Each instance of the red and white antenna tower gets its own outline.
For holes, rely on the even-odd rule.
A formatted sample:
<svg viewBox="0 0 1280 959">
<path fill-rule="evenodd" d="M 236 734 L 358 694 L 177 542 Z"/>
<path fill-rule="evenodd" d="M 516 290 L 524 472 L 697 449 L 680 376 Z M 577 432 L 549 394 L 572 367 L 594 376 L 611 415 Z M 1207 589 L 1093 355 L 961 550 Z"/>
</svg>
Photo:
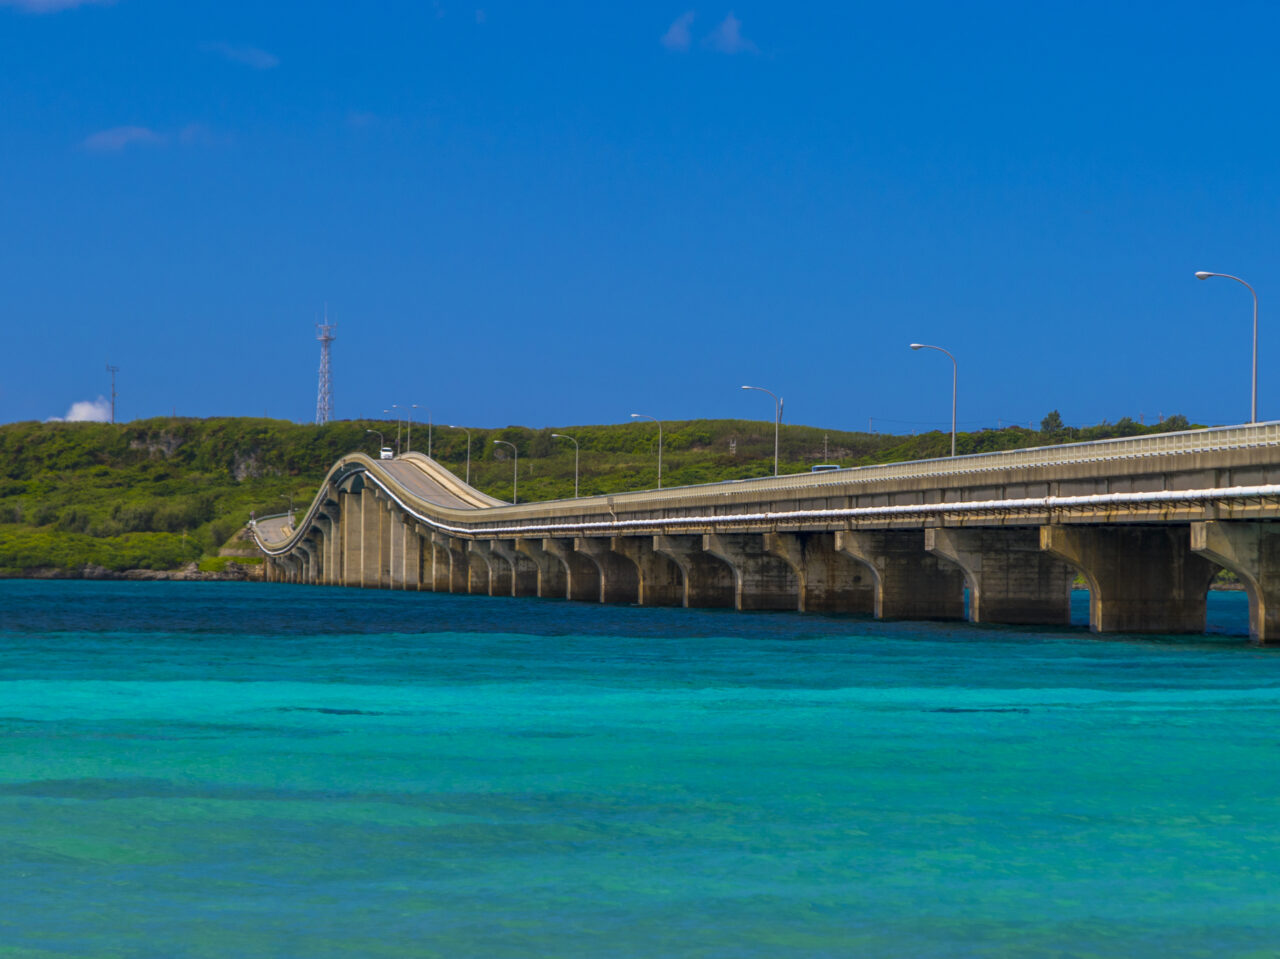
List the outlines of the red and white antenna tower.
<svg viewBox="0 0 1280 959">
<path fill-rule="evenodd" d="M 316 324 L 317 338 L 321 344 L 321 355 L 315 423 L 322 426 L 330 421 L 333 411 L 332 387 L 330 358 L 331 354 L 331 344 L 335 338 L 333 331 L 337 325 L 328 323 L 326 306 L 324 322 Z"/>
</svg>

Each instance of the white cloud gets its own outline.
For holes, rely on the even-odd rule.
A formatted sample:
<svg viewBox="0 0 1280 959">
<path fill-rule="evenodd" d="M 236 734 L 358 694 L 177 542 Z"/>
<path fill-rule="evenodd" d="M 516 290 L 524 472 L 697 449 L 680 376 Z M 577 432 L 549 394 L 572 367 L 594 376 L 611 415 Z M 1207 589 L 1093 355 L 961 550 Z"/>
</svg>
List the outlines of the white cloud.
<svg viewBox="0 0 1280 959">
<path fill-rule="evenodd" d="M 114 0 L 0 0 L 0 7 L 9 6 L 28 12 L 37 14 L 52 13 L 85 5 L 97 4 L 97 5 L 114 3 Z"/>
<path fill-rule="evenodd" d="M 688 51 L 691 44 L 691 37 L 690 28 L 695 16 L 694 11 L 688 11 L 675 20 L 661 38 L 660 42 L 666 49 L 674 51 Z"/>
<path fill-rule="evenodd" d="M 229 60 L 243 64 L 259 70 L 266 70 L 276 67 L 279 63 L 279 58 L 268 52 L 256 47 L 223 43 L 211 43 L 205 45 L 204 49 L 218 54 Z"/>
<path fill-rule="evenodd" d="M 167 137 L 147 127 L 135 126 L 121 126 L 100 131 L 85 138 L 80 145 L 85 149 L 96 152 L 118 152 L 133 144 L 148 145 L 160 145 L 166 142 Z"/>
<path fill-rule="evenodd" d="M 726 17 L 707 38 L 706 42 L 711 48 L 723 53 L 732 54 L 747 52 L 758 52 L 756 45 L 750 40 L 744 37 L 741 32 L 741 22 L 733 13 L 729 13 Z"/>
<path fill-rule="evenodd" d="M 111 417 L 111 404 L 104 396 L 99 396 L 95 401 L 79 401 L 72 404 L 64 417 L 51 417 L 48 422 L 109 422 Z"/>
</svg>

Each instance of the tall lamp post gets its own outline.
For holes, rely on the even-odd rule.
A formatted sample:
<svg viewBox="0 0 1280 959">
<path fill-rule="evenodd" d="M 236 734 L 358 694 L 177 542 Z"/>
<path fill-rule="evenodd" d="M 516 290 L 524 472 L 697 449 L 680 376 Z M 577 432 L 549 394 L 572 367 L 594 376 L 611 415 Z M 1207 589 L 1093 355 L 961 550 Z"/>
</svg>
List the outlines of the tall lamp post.
<svg viewBox="0 0 1280 959">
<path fill-rule="evenodd" d="M 467 484 L 469 488 L 471 484 L 471 431 L 464 426 L 454 426 L 450 425 L 448 429 L 459 429 L 467 434 Z"/>
<path fill-rule="evenodd" d="M 385 446 L 385 440 L 382 432 L 378 430 L 366 428 L 365 433 L 373 433 L 379 435 L 379 458 L 381 455 L 381 451 Z"/>
<path fill-rule="evenodd" d="M 941 347 L 917 343 L 912 343 L 909 348 L 915 351 L 922 349 L 929 349 L 944 353 L 950 358 L 953 364 L 953 380 L 951 442 L 951 457 L 956 456 L 956 395 L 958 375 L 958 365 L 953 354 Z"/>
<path fill-rule="evenodd" d="M 513 505 L 518 503 L 518 450 L 514 443 L 508 441 L 494 440 L 494 445 L 506 445 L 511 447 L 513 451 Z"/>
<path fill-rule="evenodd" d="M 662 490 L 662 462 L 663 434 L 661 422 L 654 417 L 642 414 L 632 413 L 629 415 L 634 419 L 641 419 L 653 421 L 658 427 L 658 460 L 657 489 Z"/>
<path fill-rule="evenodd" d="M 764 392 L 771 396 L 775 401 L 775 440 L 774 473 L 775 477 L 779 475 L 779 429 L 783 406 L 783 400 L 771 391 L 760 387 L 743 385 L 740 389 L 747 390 L 754 390 Z"/>
<path fill-rule="evenodd" d="M 1199 280 L 1205 280 L 1211 277 L 1221 277 L 1234 280 L 1248 288 L 1253 297 L 1253 330 L 1252 353 L 1252 378 L 1250 423 L 1257 423 L 1257 358 L 1258 304 L 1256 292 L 1251 285 L 1242 279 L 1233 275 L 1214 272 L 1199 271 L 1194 274 Z"/>
<path fill-rule="evenodd" d="M 412 404 L 412 409 L 418 409 L 420 408 L 426 410 L 428 418 L 428 441 L 427 456 L 431 458 L 432 448 L 432 420 L 431 411 L 423 405 L 416 404 Z"/>
<path fill-rule="evenodd" d="M 574 437 L 564 434 L 552 433 L 551 437 L 565 439 L 571 441 L 575 447 L 575 472 L 574 495 L 575 499 L 579 497 L 579 446 L 578 442 Z"/>
<path fill-rule="evenodd" d="M 400 437 L 401 421 L 399 412 L 399 408 L 397 404 L 392 404 L 391 409 L 384 409 L 383 413 L 389 415 L 395 410 L 397 430 L 396 435 L 396 452 L 398 456 L 400 452 Z"/>
<path fill-rule="evenodd" d="M 448 428 L 463 430 L 467 436 L 466 467 L 466 482 L 469 486 L 469 481 L 471 442 L 471 431 L 467 428 L 449 424 Z"/>
</svg>

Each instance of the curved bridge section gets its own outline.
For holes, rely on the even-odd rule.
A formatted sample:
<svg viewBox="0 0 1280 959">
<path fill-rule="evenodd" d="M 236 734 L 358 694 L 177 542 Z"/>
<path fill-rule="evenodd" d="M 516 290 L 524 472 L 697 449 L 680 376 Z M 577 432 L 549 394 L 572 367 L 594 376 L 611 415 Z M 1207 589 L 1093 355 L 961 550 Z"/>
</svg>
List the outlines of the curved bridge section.
<svg viewBox="0 0 1280 959">
<path fill-rule="evenodd" d="M 1098 632 L 1203 632 L 1207 589 L 1221 568 L 1233 571 L 1249 594 L 1251 633 L 1258 642 L 1280 641 L 1280 422 L 934 460 L 519 505 L 505 504 L 468 486 L 439 464 L 417 452 L 385 462 L 355 452 L 336 463 L 304 515 L 262 518 L 251 525 L 272 581 L 524 596 L 621 603 L 852 612 L 887 618 L 965 618 L 982 623 L 1061 624 L 1068 622 L 1070 588 L 1078 574 L 1090 585 L 1090 626 Z"/>
</svg>

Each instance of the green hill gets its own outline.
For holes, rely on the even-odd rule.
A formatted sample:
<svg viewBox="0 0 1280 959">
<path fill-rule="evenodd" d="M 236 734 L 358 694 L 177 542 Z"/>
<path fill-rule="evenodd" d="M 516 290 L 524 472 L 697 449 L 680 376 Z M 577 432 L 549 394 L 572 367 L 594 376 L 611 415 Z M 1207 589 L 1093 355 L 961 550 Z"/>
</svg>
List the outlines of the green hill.
<svg viewBox="0 0 1280 959">
<path fill-rule="evenodd" d="M 24 422 L 0 426 L 0 574 L 19 575 L 40 569 L 75 571 L 91 565 L 112 569 L 170 569 L 215 555 L 242 527 L 252 511 L 261 517 L 308 503 L 328 469 L 342 455 L 358 448 L 376 454 L 377 440 L 365 430 L 379 430 L 395 446 L 395 422 L 345 421 L 319 426 L 253 418 L 176 419 L 162 418 L 121 424 Z M 471 478 L 474 486 L 502 499 L 512 498 L 512 464 L 508 449 L 493 440 L 513 442 L 519 450 L 519 491 L 521 502 L 573 496 L 574 444 L 552 437 L 552 432 L 570 434 L 581 444 L 580 487 L 582 495 L 652 488 L 656 483 L 657 428 L 650 422 L 533 429 L 523 427 L 471 428 Z M 694 420 L 664 422 L 664 487 L 768 475 L 772 472 L 773 422 L 734 420 Z M 780 442 L 780 472 L 803 472 L 819 461 L 848 466 L 945 456 L 949 451 L 950 434 L 935 432 L 910 437 L 783 425 Z M 1175 416 L 1159 426 L 1143 427 L 1130 420 L 1081 429 L 1064 427 L 1055 412 L 1035 431 L 1016 427 L 959 434 L 959 454 L 1188 428 L 1185 418 Z M 466 472 L 467 438 L 463 430 L 437 426 L 431 434 L 432 455 L 461 476 Z M 425 451 L 428 429 L 415 423 L 412 447 Z"/>
</svg>

